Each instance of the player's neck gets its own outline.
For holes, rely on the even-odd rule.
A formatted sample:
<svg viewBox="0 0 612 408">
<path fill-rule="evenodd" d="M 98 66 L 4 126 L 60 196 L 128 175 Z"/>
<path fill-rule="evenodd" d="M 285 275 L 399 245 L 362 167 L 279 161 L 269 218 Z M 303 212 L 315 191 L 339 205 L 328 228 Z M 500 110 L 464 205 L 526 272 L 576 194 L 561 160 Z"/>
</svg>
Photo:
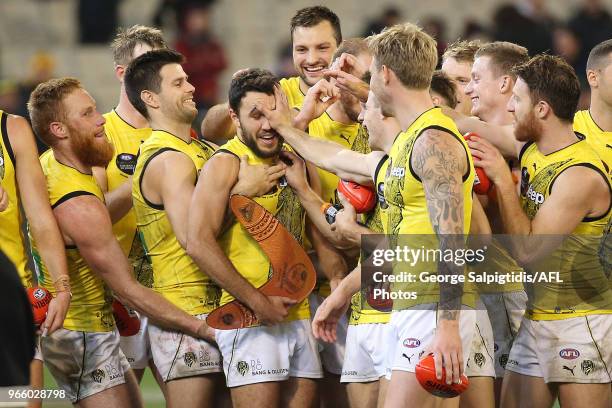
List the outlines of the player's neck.
<svg viewBox="0 0 612 408">
<path fill-rule="evenodd" d="M 127 123 L 135 128 L 144 128 L 149 127 L 147 120 L 133 107 L 128 98 L 127 94 L 123 85 L 122 84 L 119 101 L 115 109 L 116 113 Z"/>
<path fill-rule="evenodd" d="M 394 115 L 398 121 L 402 130 L 407 130 L 410 125 L 424 112 L 434 107 L 432 100 L 428 90 L 402 90 L 397 92 L 394 98 L 393 107 Z"/>
<path fill-rule="evenodd" d="M 562 122 L 558 120 L 554 120 L 549 123 L 544 123 L 541 136 L 536 142 L 539 151 L 545 155 L 558 151 L 578 141 L 578 139 L 575 133 L 574 134 L 572 123 Z"/>
<path fill-rule="evenodd" d="M 604 131 L 608 132 L 612 132 L 612 107 L 608 105 L 599 98 L 592 96 L 589 111 L 594 122 Z"/>
<path fill-rule="evenodd" d="M 82 173 L 87 174 L 92 174 L 92 167 L 84 164 L 78 159 L 77 155 L 72 152 L 68 146 L 68 148 L 64 148 L 60 146 L 53 147 L 53 153 L 55 160 L 62 164 L 73 168 Z"/>
<path fill-rule="evenodd" d="M 496 108 L 492 110 L 489 114 L 484 117 L 480 118 L 482 120 L 487 123 L 494 125 L 503 126 L 512 124 L 514 120 L 512 114 L 506 110 L 505 106 Z"/>
<path fill-rule="evenodd" d="M 300 76 L 299 79 L 299 88 L 301 92 L 305 95 L 307 95 L 306 94 L 310 88 L 310 87 Z"/>
<path fill-rule="evenodd" d="M 150 123 L 152 130 L 161 130 L 169 133 L 183 140 L 188 143 L 191 141 L 191 124 L 177 121 L 173 120 L 173 119 L 162 116 L 163 117 L 156 118 L 152 117 Z"/>
</svg>

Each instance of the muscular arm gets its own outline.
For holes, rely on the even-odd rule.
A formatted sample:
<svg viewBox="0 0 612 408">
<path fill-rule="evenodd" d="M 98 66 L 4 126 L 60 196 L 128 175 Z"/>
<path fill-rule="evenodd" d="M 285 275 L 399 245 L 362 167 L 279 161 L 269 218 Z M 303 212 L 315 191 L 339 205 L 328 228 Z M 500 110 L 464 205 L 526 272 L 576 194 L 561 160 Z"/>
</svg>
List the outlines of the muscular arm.
<svg viewBox="0 0 612 408">
<path fill-rule="evenodd" d="M 34 136 L 28 123 L 24 118 L 10 115 L 7 121 L 7 131 L 9 140 L 15 156 L 16 179 L 22 204 L 29 223 L 29 227 L 41 257 L 46 266 L 53 281 L 63 280 L 67 286 L 69 282 L 64 242 L 50 206 L 46 182 L 39 160 Z M 46 325 L 51 333 L 62 325 L 69 305 L 69 291 L 59 292 L 58 299 L 62 298 L 55 307 L 57 316 L 48 314 L 49 320 Z"/>
<path fill-rule="evenodd" d="M 133 276 L 132 269 L 113 234 L 111 221 L 105 206 L 98 198 L 92 195 L 85 195 L 76 197 L 64 202 L 54 209 L 55 216 L 67 242 L 76 245 L 81 255 L 94 272 L 98 274 L 113 291 L 122 303 L 143 313 L 162 326 L 182 331 L 192 336 L 202 337 L 201 333 L 206 326 L 205 323 L 190 315 L 173 305 L 160 295 L 138 283 Z"/>
<path fill-rule="evenodd" d="M 413 168 L 422 181 L 430 219 L 434 230 L 438 237 L 441 251 L 454 250 L 462 246 L 463 227 L 464 223 L 463 208 L 462 176 L 468 171 L 468 165 L 465 152 L 460 143 L 452 136 L 446 132 L 430 129 L 417 139 L 414 146 L 411 160 Z M 440 283 L 440 307 L 442 311 L 440 318 L 446 320 L 457 320 L 461 305 L 462 285 Z M 439 262 L 438 274 L 461 275 L 463 270 L 452 262 Z"/>
<path fill-rule="evenodd" d="M 230 191 L 237 180 L 239 168 L 238 159 L 229 154 L 219 153 L 211 158 L 202 170 L 191 200 L 187 238 L 187 251 L 200 268 L 222 287 L 239 300 L 257 312 L 262 304 L 267 302 L 266 297 L 254 288 L 235 268 L 225 254 L 217 241 L 228 206 Z"/>
<path fill-rule="evenodd" d="M 111 217 L 113 224 L 117 222 L 127 214 L 132 207 L 132 176 L 128 177 L 121 185 L 112 191 L 108 191 L 108 181 L 105 168 L 100 167 L 93 167 L 92 171 L 97 183 L 100 187 L 104 194 L 105 203 Z"/>
<path fill-rule="evenodd" d="M 509 159 L 518 158 L 519 153 L 524 143 L 518 142 L 514 136 L 514 127 L 511 125 L 495 125 L 484 122 L 475 117 L 467 116 L 447 107 L 442 107 L 443 113 L 453 119 L 461 133 L 473 132 L 477 134 L 490 142 L 499 149 L 503 156 Z"/>
</svg>

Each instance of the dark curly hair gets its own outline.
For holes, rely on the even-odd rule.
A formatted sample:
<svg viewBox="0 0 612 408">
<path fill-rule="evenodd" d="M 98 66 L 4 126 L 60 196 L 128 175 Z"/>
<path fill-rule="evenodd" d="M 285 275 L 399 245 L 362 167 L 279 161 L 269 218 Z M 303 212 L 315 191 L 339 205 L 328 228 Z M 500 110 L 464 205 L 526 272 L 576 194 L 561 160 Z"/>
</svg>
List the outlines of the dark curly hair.
<svg viewBox="0 0 612 408">
<path fill-rule="evenodd" d="M 274 86 L 279 83 L 278 78 L 268 70 L 257 68 L 249 68 L 235 75 L 230 84 L 228 97 L 229 101 L 229 105 L 232 110 L 237 113 L 239 110 L 241 102 L 247 92 L 260 92 L 269 95 L 274 95 Z"/>
</svg>

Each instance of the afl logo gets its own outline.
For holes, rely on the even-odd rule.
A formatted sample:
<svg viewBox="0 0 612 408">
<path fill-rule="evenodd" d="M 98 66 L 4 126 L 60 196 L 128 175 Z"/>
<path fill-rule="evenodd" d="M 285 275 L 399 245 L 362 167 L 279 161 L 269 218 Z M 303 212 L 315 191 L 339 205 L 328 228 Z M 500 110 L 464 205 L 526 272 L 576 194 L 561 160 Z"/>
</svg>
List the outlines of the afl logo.
<svg viewBox="0 0 612 408">
<path fill-rule="evenodd" d="M 419 347 L 421 343 L 419 339 L 413 338 L 408 338 L 404 340 L 403 345 L 408 348 L 414 348 Z"/>
<path fill-rule="evenodd" d="M 129 175 L 133 175 L 136 166 L 137 156 L 129 153 L 120 153 L 116 158 L 116 165 L 119 170 L 123 173 Z"/>
<path fill-rule="evenodd" d="M 580 352 L 578 350 L 571 348 L 565 348 L 560 351 L 559 354 L 560 357 L 567 360 L 572 360 L 577 358 L 580 356 Z"/>
<path fill-rule="evenodd" d="M 43 289 L 38 288 L 33 292 L 33 296 L 38 300 L 40 300 L 44 298 L 46 296 L 45 291 L 41 290 Z"/>
</svg>

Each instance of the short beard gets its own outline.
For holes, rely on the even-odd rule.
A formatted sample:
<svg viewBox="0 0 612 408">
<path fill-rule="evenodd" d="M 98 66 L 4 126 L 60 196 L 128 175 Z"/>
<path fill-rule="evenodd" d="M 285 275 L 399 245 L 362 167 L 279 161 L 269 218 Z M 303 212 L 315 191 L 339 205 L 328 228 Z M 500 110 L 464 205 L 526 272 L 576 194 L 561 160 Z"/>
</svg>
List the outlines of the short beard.
<svg viewBox="0 0 612 408">
<path fill-rule="evenodd" d="M 96 139 L 93 135 L 88 136 L 79 133 L 76 129 L 72 129 L 72 148 L 74 152 L 83 165 L 93 167 L 106 167 L 114 155 L 114 149 L 112 144 L 105 138 L 98 141 Z"/>
<path fill-rule="evenodd" d="M 284 139 L 279 135 L 277 133 L 278 141 L 276 148 L 272 151 L 268 151 L 264 152 L 257 146 L 257 140 L 256 136 L 246 133 L 241 126 L 241 131 L 242 139 L 245 145 L 257 156 L 264 159 L 272 158 L 277 157 L 282 149 L 284 143 Z M 274 130 L 271 131 L 276 133 Z"/>
<path fill-rule="evenodd" d="M 519 122 L 516 122 L 514 130 L 515 139 L 520 142 L 536 141 L 540 138 L 542 131 L 542 126 L 537 120 L 533 111 L 532 110 L 526 118 Z"/>
</svg>

